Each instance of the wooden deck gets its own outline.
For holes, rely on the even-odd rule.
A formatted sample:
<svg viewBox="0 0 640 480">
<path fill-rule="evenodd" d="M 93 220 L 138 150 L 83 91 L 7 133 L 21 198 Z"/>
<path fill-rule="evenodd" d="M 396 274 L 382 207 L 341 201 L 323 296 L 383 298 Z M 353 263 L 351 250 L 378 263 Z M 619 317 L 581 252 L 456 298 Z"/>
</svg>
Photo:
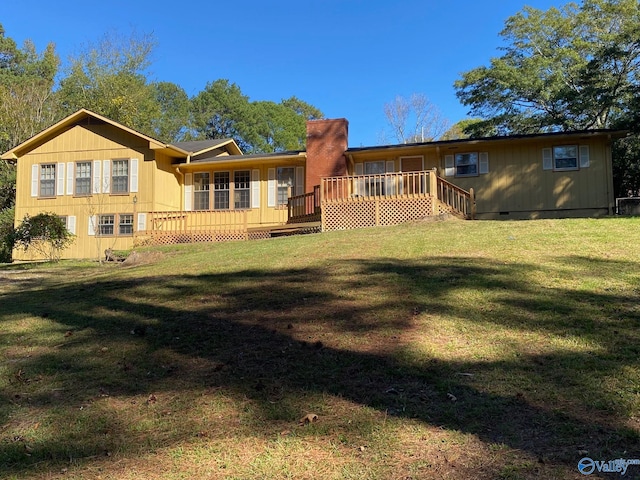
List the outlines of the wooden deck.
<svg viewBox="0 0 640 480">
<path fill-rule="evenodd" d="M 407 172 L 323 178 L 320 185 L 307 194 L 290 197 L 288 203 L 288 220 L 286 224 L 249 227 L 247 222 L 248 212 L 244 210 L 212 211 L 181 211 L 151 212 L 147 214 L 146 231 L 136 232 L 136 237 L 146 240 L 150 243 L 161 244 L 245 240 L 335 230 L 344 230 L 376 226 L 393 225 L 432 216 L 451 214 L 468 219 L 473 219 L 475 215 L 475 199 L 473 190 L 468 192 L 438 176 L 434 171 Z"/>
</svg>

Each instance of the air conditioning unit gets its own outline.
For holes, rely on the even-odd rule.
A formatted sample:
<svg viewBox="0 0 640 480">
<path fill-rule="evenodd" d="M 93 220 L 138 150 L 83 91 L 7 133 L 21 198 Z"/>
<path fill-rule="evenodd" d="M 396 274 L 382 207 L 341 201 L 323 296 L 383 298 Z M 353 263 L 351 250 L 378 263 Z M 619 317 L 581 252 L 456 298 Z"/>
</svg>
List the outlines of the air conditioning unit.
<svg viewBox="0 0 640 480">
<path fill-rule="evenodd" d="M 640 197 L 628 197 L 624 198 L 616 198 L 616 213 L 619 215 L 640 215 Z"/>
</svg>

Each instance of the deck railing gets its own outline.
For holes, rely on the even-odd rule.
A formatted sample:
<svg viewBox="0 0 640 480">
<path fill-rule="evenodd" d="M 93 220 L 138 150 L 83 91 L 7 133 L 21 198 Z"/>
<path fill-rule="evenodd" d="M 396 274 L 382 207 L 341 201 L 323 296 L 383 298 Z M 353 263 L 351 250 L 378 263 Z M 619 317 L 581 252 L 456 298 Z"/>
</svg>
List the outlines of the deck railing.
<svg viewBox="0 0 640 480">
<path fill-rule="evenodd" d="M 323 178 L 321 186 L 322 198 L 322 203 L 338 203 L 381 198 L 414 198 L 435 195 L 435 184 L 434 180 L 437 176 L 435 171 L 419 171 L 415 172 L 405 172 L 370 175 L 347 176 Z"/>
<path fill-rule="evenodd" d="M 147 215 L 147 232 L 151 234 L 165 232 L 184 232 L 213 231 L 226 232 L 247 231 L 247 210 L 226 210 L 224 211 L 177 211 L 149 212 Z"/>
<path fill-rule="evenodd" d="M 291 223 L 299 221 L 309 221 L 317 216 L 319 221 L 320 209 L 320 185 L 314 187 L 313 192 L 308 193 L 291 197 L 288 200 L 288 222 Z"/>
<path fill-rule="evenodd" d="M 475 218 L 475 196 L 472 188 L 469 192 L 438 176 L 436 170 L 389 173 L 384 174 L 335 177 L 323 178 L 321 182 L 321 204 L 346 203 L 382 199 L 395 199 L 418 198 L 430 196 L 435 197 L 444 204 L 450 207 L 456 213 L 467 218 Z"/>
<path fill-rule="evenodd" d="M 468 192 L 440 177 L 437 177 L 437 198 L 443 203 L 451 207 L 465 217 L 471 219 L 475 219 L 475 196 L 473 188 Z"/>
</svg>

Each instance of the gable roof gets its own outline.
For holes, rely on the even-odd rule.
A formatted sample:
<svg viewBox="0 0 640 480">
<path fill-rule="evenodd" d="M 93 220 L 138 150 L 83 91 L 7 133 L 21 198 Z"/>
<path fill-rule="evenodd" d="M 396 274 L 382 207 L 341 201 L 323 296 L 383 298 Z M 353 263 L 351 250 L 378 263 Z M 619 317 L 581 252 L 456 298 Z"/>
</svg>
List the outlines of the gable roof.
<svg viewBox="0 0 640 480">
<path fill-rule="evenodd" d="M 109 124 L 149 142 L 149 148 L 154 150 L 159 149 L 166 148 L 165 144 L 100 115 L 85 109 L 81 109 L 76 112 L 68 116 L 46 129 L 1 155 L 0 158 L 4 160 L 14 160 L 18 158 L 20 154 L 29 150 L 42 142 L 54 137 L 60 133 L 84 121 L 90 122 L 92 119 L 97 122 Z"/>
<path fill-rule="evenodd" d="M 152 150 L 161 150 L 173 157 L 181 157 L 202 154 L 217 149 L 224 149 L 228 155 L 242 155 L 241 151 L 233 139 L 218 139 L 189 142 L 178 142 L 174 144 L 167 144 L 125 126 L 108 118 L 85 109 L 81 109 L 68 116 L 46 129 L 4 153 L 0 156 L 1 160 L 15 160 L 25 153 L 42 143 L 79 124 L 97 123 L 108 124 L 148 142 L 148 148 Z"/>
<path fill-rule="evenodd" d="M 179 149 L 192 156 L 202 155 L 212 151 L 223 147 L 227 147 L 226 149 L 229 155 L 242 155 L 242 152 L 236 143 L 233 139 L 207 139 L 209 140 L 204 140 L 181 142 L 176 142 L 170 145 Z"/>
</svg>

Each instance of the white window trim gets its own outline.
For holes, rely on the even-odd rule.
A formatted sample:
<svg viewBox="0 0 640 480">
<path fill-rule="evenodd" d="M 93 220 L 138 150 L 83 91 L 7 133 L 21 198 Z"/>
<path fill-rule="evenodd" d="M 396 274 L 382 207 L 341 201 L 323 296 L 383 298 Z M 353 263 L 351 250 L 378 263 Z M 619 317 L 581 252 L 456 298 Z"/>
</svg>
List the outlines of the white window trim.
<svg viewBox="0 0 640 480">
<path fill-rule="evenodd" d="M 455 177 L 459 178 L 474 177 L 479 176 L 479 170 L 480 156 L 479 152 L 475 151 L 467 151 L 463 152 L 459 152 L 454 154 L 454 165 Z M 462 174 L 458 173 L 458 157 L 463 155 L 475 155 L 476 161 L 475 165 L 476 167 L 476 172 L 469 174 Z"/>
<path fill-rule="evenodd" d="M 569 144 L 564 144 L 562 145 L 555 145 L 552 147 L 546 147 L 542 149 L 543 170 L 550 170 L 560 172 L 565 172 L 578 171 L 581 169 L 590 167 L 590 154 L 589 145 Z M 556 164 L 555 151 L 557 147 L 576 147 L 576 167 L 557 168 Z"/>
</svg>

